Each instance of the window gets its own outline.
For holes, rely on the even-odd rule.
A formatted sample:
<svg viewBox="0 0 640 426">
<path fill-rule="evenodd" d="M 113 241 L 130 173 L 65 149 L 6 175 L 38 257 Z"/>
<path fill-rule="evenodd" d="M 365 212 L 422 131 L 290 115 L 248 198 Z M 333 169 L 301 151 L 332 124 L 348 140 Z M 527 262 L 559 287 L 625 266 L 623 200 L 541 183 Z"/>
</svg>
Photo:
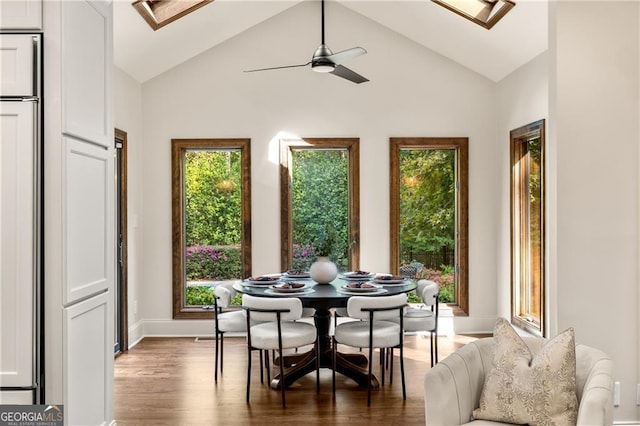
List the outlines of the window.
<svg viewBox="0 0 640 426">
<path fill-rule="evenodd" d="M 359 140 L 355 138 L 338 138 L 332 139 L 308 138 L 306 139 L 280 140 L 281 220 L 281 270 L 296 269 L 307 269 L 315 259 L 317 247 L 327 235 L 334 234 L 330 257 L 341 271 L 357 269 L 359 265 Z"/>
<path fill-rule="evenodd" d="M 398 274 L 401 267 L 418 263 L 423 266 L 418 276 L 439 282 L 442 301 L 450 302 L 456 315 L 468 315 L 468 138 L 390 138 L 390 237 L 391 271 Z"/>
<path fill-rule="evenodd" d="M 207 4 L 213 2 L 213 0 L 136 0 L 131 4 L 145 20 L 154 31 L 190 13 Z"/>
<path fill-rule="evenodd" d="M 542 336 L 545 332 L 544 261 L 544 235 L 545 226 L 544 222 L 545 196 L 544 168 L 545 122 L 542 120 L 511 131 L 510 137 L 511 175 L 511 287 L 512 297 L 512 323 Z"/>
<path fill-rule="evenodd" d="M 202 305 L 213 305 L 211 286 L 215 281 L 242 279 L 251 275 L 250 139 L 172 139 L 172 146 L 173 303 L 173 318 L 212 318 L 212 313 L 203 311 Z"/>
<path fill-rule="evenodd" d="M 491 29 L 505 14 L 515 6 L 515 2 L 508 0 L 432 0 L 434 3 L 438 4 L 467 19 L 487 29 Z"/>
</svg>

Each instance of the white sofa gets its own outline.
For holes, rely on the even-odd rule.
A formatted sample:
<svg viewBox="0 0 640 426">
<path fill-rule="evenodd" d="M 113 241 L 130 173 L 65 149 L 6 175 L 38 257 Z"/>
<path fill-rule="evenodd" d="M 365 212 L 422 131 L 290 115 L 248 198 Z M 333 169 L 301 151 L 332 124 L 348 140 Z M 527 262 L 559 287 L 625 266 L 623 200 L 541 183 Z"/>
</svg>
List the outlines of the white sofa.
<svg viewBox="0 0 640 426">
<path fill-rule="evenodd" d="M 490 421 L 480 420 L 472 421 L 472 411 L 478 407 L 486 373 L 492 368 L 495 343 L 493 338 L 482 338 L 467 344 L 443 360 L 427 372 L 424 381 L 425 408 L 426 424 L 431 426 L 438 425 L 448 426 L 470 424 L 477 426 L 504 424 Z M 593 426 L 598 425 L 611 425 L 613 413 L 613 363 L 610 357 L 600 350 L 584 345 L 576 344 L 576 393 L 579 404 L 577 424 Z M 534 355 L 538 353 L 545 339 L 528 337 L 524 339 Z"/>
</svg>

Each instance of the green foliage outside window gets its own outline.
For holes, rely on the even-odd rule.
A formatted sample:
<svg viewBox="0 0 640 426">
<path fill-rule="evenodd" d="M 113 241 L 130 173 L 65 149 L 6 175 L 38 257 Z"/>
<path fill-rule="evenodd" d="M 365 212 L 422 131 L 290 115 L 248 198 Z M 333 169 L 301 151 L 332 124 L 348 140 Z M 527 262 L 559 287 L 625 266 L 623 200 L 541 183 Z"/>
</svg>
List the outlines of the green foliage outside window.
<svg viewBox="0 0 640 426">
<path fill-rule="evenodd" d="M 206 246 L 239 244 L 241 236 L 241 155 L 239 151 L 187 151 L 185 161 L 185 199 L 186 235 L 186 246 L 192 246 L 199 245 Z"/>
<path fill-rule="evenodd" d="M 328 255 L 338 266 L 340 270 L 345 270 L 348 265 L 348 156 L 347 150 L 327 150 L 306 149 L 293 151 L 292 186 L 292 221 L 295 264 L 295 246 L 316 247 L 316 255 Z M 308 269 L 313 259 L 304 266 Z"/>
<path fill-rule="evenodd" d="M 400 246 L 402 252 L 425 253 L 440 251 L 444 247 L 450 249 L 454 249 L 455 215 L 455 154 L 453 150 L 433 150 L 401 150 L 400 155 L 400 175 L 402 179 L 400 197 Z M 402 263 L 409 263 L 414 259 L 402 259 Z"/>
</svg>

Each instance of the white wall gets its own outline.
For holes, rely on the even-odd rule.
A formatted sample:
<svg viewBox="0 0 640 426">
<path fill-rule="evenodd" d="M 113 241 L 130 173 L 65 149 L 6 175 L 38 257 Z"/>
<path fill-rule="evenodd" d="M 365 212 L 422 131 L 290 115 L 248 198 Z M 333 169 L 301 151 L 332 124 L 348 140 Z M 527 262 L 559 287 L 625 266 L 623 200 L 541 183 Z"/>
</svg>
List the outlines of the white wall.
<svg viewBox="0 0 640 426">
<path fill-rule="evenodd" d="M 175 334 L 210 333 L 210 324 L 196 321 L 171 321 L 171 251 L 170 138 L 193 138 L 250 137 L 252 141 L 252 202 L 253 274 L 279 270 L 279 208 L 278 141 L 279 136 L 355 136 L 361 138 L 361 268 L 386 271 L 389 264 L 389 212 L 384 206 L 388 201 L 388 138 L 394 136 L 465 136 L 470 138 L 470 272 L 470 317 L 457 319 L 457 331 L 491 331 L 496 310 L 496 241 L 500 186 L 497 162 L 500 157 L 495 140 L 496 91 L 494 83 L 337 4 L 333 5 L 327 19 L 327 42 L 335 52 L 360 44 L 370 52 L 347 65 L 369 78 L 372 82 L 356 85 L 331 75 L 319 75 L 308 69 L 294 69 L 246 74 L 244 69 L 306 62 L 319 43 L 317 11 L 312 3 L 305 2 L 144 84 L 142 93 L 144 137 L 142 151 L 143 242 L 143 308 L 146 334 Z"/>
<path fill-rule="evenodd" d="M 142 143 L 143 139 L 142 118 L 142 86 L 136 80 L 120 69 L 116 67 L 113 74 L 114 98 L 114 123 L 115 127 L 127 133 L 127 158 L 128 162 L 127 177 L 127 185 L 128 197 L 127 201 L 128 243 L 128 314 L 129 346 L 134 345 L 142 336 L 142 312 L 136 308 L 137 300 L 142 300 L 141 289 L 142 272 L 143 268 L 142 253 L 143 246 L 140 217 L 142 212 L 142 174 L 144 165 L 142 163 Z"/>
<path fill-rule="evenodd" d="M 553 124 L 549 137 L 557 152 L 557 224 L 557 275 L 553 284 L 557 290 L 557 330 L 575 327 L 577 340 L 603 349 L 611 355 L 615 363 L 616 379 L 621 382 L 621 404 L 614 412 L 615 421 L 638 421 L 639 415 L 636 400 L 636 386 L 638 374 L 638 211 L 639 73 L 639 4 L 635 2 L 561 2 L 552 5 L 550 19 L 550 120 Z"/>
<path fill-rule="evenodd" d="M 509 319 L 511 315 L 510 270 L 510 157 L 510 131 L 527 124 L 542 119 L 548 119 L 548 53 L 544 52 L 506 77 L 497 84 L 497 117 L 496 150 L 500 153 L 497 161 L 499 165 L 501 198 L 498 215 L 497 244 L 497 315 Z M 551 172 L 547 167 L 547 179 Z M 547 161 L 554 155 L 547 155 Z M 549 195 L 549 188 L 547 188 L 547 198 Z"/>
</svg>

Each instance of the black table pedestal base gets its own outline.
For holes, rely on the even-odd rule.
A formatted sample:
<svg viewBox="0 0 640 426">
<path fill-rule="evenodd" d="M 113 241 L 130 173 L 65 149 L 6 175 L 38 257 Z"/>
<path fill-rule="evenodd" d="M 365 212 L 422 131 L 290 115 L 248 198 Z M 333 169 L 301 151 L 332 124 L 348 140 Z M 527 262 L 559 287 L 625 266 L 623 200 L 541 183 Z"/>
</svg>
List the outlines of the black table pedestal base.
<svg viewBox="0 0 640 426">
<path fill-rule="evenodd" d="M 319 345 L 319 355 L 314 349 L 305 353 L 284 355 L 284 382 L 287 387 L 303 376 L 316 371 L 316 357 L 320 355 L 320 368 L 329 368 L 354 380 L 359 386 L 366 387 L 368 379 L 368 360 L 365 354 L 336 352 L 336 362 L 334 366 L 332 352 L 332 338 L 329 334 L 331 318 L 331 312 L 327 309 L 316 309 L 314 320 L 318 333 Z M 282 379 L 279 373 L 272 378 L 270 386 L 275 389 L 280 389 Z M 371 389 L 379 388 L 378 379 L 372 374 L 371 383 Z M 274 367 L 279 366 L 279 360 L 274 361 Z"/>
</svg>

